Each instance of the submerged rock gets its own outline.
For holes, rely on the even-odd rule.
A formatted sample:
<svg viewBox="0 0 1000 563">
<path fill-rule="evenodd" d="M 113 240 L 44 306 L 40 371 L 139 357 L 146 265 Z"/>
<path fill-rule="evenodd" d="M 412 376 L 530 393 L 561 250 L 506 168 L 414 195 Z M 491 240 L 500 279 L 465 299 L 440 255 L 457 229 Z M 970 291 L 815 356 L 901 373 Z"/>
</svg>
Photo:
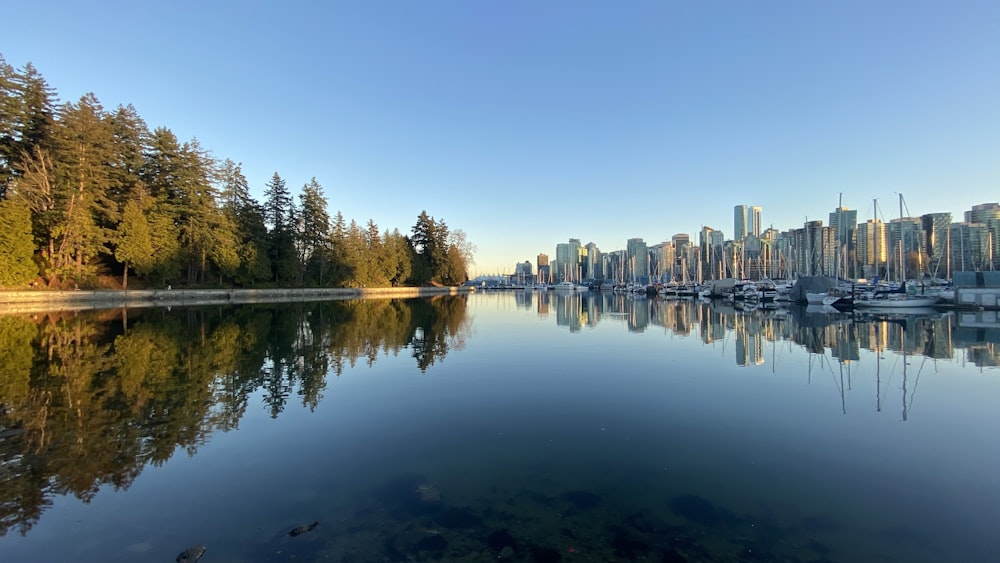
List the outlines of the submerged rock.
<svg viewBox="0 0 1000 563">
<path fill-rule="evenodd" d="M 318 521 L 315 521 L 307 525 L 304 525 L 294 528 L 288 532 L 288 535 L 294 537 L 298 536 L 313 530 L 319 525 Z"/>
<path fill-rule="evenodd" d="M 199 561 L 206 551 L 205 545 L 197 545 L 189 548 L 184 551 L 177 556 L 176 561 L 178 563 L 196 563 Z"/>
<path fill-rule="evenodd" d="M 419 501 L 420 502 L 427 505 L 434 505 L 441 504 L 443 500 L 441 492 L 439 488 L 434 484 L 425 482 L 417 485 L 415 492 Z"/>
</svg>

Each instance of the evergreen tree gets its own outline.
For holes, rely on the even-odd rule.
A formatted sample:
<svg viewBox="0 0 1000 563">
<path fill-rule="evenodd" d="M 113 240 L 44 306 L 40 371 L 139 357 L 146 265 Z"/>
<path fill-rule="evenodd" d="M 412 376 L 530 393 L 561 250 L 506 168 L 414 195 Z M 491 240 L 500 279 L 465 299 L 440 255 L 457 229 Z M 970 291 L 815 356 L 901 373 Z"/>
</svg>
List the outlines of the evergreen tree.
<svg viewBox="0 0 1000 563">
<path fill-rule="evenodd" d="M 23 199 L 15 197 L 0 200 L 0 286 L 12 287 L 22 285 L 28 282 L 37 275 L 37 267 L 33 260 L 34 246 L 32 239 L 30 208 Z"/>
<path fill-rule="evenodd" d="M 291 195 L 287 189 L 284 180 L 275 172 L 265 189 L 264 214 L 265 222 L 270 225 L 268 252 L 272 268 L 272 279 L 276 282 L 289 281 L 295 279 L 299 272 L 298 263 L 298 254 L 295 247 L 294 217 L 295 212 Z"/>
<path fill-rule="evenodd" d="M 323 194 L 322 188 L 314 176 L 309 183 L 303 186 L 300 196 L 300 220 L 301 230 L 299 234 L 300 265 L 303 269 L 308 268 L 315 276 L 321 285 L 325 276 L 327 255 L 327 243 L 329 239 L 330 219 L 327 209 L 327 201 Z M 301 282 L 304 276 L 300 276 Z"/>
<path fill-rule="evenodd" d="M 128 285 L 128 271 L 131 266 L 139 276 L 144 276 L 154 271 L 155 265 L 153 239 L 148 219 L 145 214 L 143 206 L 139 201 L 133 200 L 125 204 L 122 219 L 118 226 L 115 256 L 123 265 L 122 285 L 125 290 Z"/>
<path fill-rule="evenodd" d="M 0 197 L 5 197 L 14 180 L 22 175 L 27 165 L 26 160 L 33 157 L 39 149 L 46 151 L 51 148 L 52 130 L 55 122 L 54 113 L 56 95 L 32 64 L 28 63 L 21 71 L 16 71 L 0 58 L 0 129 Z"/>
<path fill-rule="evenodd" d="M 120 209 L 124 208 L 125 203 L 132 197 L 139 193 L 142 185 L 142 174 L 145 162 L 144 156 L 149 142 L 150 133 L 146 124 L 132 105 L 118 107 L 109 117 L 110 126 L 112 131 L 113 160 L 110 164 L 112 169 L 108 195 Z"/>
<path fill-rule="evenodd" d="M 56 252 L 49 258 L 57 274 L 79 278 L 92 277 L 97 271 L 96 259 L 100 253 L 110 254 L 109 244 L 119 217 L 117 205 L 109 196 L 109 187 L 112 183 L 112 163 L 115 159 L 113 141 L 113 130 L 106 112 L 93 94 L 86 94 L 76 103 L 63 106 L 55 131 L 57 194 L 61 216 L 55 226 L 54 232 L 48 234 L 56 240 Z"/>
</svg>

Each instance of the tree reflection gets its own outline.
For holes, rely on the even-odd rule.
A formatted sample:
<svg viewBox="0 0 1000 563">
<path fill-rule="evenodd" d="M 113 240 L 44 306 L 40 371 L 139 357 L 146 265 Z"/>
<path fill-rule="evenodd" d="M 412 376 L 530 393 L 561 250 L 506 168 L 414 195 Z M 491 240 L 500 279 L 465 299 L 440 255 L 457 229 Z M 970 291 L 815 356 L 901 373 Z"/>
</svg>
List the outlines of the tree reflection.
<svg viewBox="0 0 1000 563">
<path fill-rule="evenodd" d="M 421 373 L 442 360 L 449 350 L 461 349 L 467 332 L 466 297 L 448 297 L 429 300 L 357 300 L 274 306 L 209 307 L 174 310 L 114 311 L 98 313 L 0 317 L 0 527 L 0 536 L 15 528 L 25 535 L 57 495 L 70 494 L 88 503 L 103 486 L 127 489 L 146 466 L 164 464 L 180 447 L 192 456 L 213 432 L 237 429 L 254 396 L 260 396 L 269 415 L 276 418 L 292 399 L 313 410 L 321 402 L 329 374 L 338 376 L 361 360 L 370 367 L 381 356 L 409 349 Z"/>
</svg>

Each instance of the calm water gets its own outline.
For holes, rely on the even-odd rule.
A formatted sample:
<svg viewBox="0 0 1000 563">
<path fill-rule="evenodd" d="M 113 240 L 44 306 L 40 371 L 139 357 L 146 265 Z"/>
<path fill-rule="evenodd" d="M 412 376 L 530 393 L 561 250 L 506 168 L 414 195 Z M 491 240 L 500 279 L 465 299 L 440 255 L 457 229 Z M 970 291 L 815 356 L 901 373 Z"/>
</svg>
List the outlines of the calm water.
<svg viewBox="0 0 1000 563">
<path fill-rule="evenodd" d="M 724 305 L 615 296 L 499 293 L 430 300 L 383 300 L 0 317 L 0 561 L 172 561 L 189 546 L 205 545 L 204 562 L 299 561 L 844 561 L 957 562 L 994 560 L 1000 515 L 1000 348 L 995 315 L 934 313 L 908 317 L 855 316 L 797 309 L 743 311 Z"/>
</svg>

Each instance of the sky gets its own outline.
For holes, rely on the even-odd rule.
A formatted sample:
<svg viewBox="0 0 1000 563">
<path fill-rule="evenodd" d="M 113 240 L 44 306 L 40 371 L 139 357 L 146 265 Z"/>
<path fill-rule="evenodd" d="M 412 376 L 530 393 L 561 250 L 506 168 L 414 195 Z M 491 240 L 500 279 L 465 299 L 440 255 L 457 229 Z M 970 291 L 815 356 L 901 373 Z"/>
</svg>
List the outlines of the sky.
<svg viewBox="0 0 1000 563">
<path fill-rule="evenodd" d="M 470 275 L 509 272 L 573 237 L 613 252 L 637 236 L 651 245 L 708 226 L 732 236 L 734 205 L 761 205 L 763 225 L 788 230 L 827 216 L 840 203 L 858 211 L 858 221 L 899 217 L 899 193 L 905 202 L 904 215 L 951 211 L 957 221 L 974 204 L 1000 201 L 1000 2 L 895 0 L 473 1 L 249 1 L 91 2 L 34 0 L 6 5 L 0 53 L 14 67 L 31 62 L 66 103 L 92 91 L 107 109 L 131 103 L 151 128 L 168 127 L 183 141 L 195 138 L 217 158 L 241 162 L 255 196 L 261 200 L 265 183 L 277 172 L 295 195 L 314 176 L 323 187 L 332 214 L 408 234 L 422 211 L 464 233 L 477 250 Z"/>
</svg>

